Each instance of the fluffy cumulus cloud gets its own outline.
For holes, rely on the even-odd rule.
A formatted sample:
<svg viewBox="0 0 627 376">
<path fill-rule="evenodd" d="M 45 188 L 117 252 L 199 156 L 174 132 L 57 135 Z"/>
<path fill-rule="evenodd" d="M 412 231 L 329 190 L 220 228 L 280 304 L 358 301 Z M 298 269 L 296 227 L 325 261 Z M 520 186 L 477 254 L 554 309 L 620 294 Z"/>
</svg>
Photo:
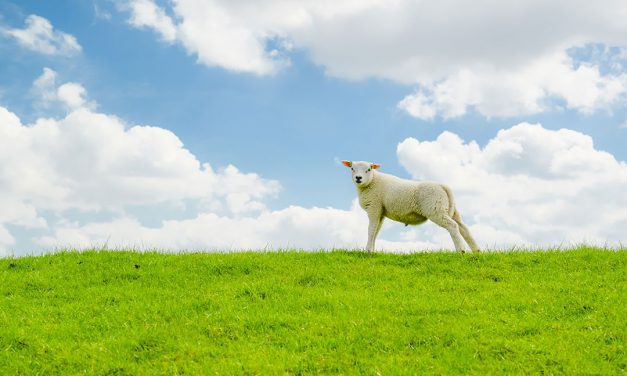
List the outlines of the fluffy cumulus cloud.
<svg viewBox="0 0 627 376">
<path fill-rule="evenodd" d="M 269 48 L 269 42 L 276 38 L 281 38 L 279 30 L 274 30 L 276 7 L 270 3 L 260 7 L 248 2 L 235 3 L 208 1 L 175 1 L 171 3 L 171 12 L 175 13 L 177 21 L 168 15 L 165 9 L 156 5 L 153 0 L 132 0 L 120 7 L 130 12 L 130 24 L 136 27 L 151 28 L 157 32 L 163 40 L 170 42 L 176 40 L 183 44 L 189 52 L 195 54 L 200 62 L 209 66 L 215 66 L 241 72 L 247 72 L 261 75 L 273 73 L 290 62 L 280 54 L 281 48 Z M 255 20 L 256 25 L 251 25 L 249 21 Z M 239 11 L 246 13 L 240 16 Z M 264 10 L 267 6 L 272 9 Z"/>
<path fill-rule="evenodd" d="M 9 196 L 18 196 L 42 209 L 61 210 L 75 209 L 86 210 L 120 209 L 128 205 L 151 205 L 175 200 L 196 199 L 211 202 L 217 198 L 225 198 L 228 209 L 235 212 L 264 208 L 256 199 L 278 192 L 277 182 L 266 181 L 254 174 L 244 174 L 232 165 L 221 171 L 216 171 L 208 164 L 201 164 L 182 144 L 176 135 L 162 128 L 149 126 L 128 126 L 116 117 L 81 108 L 72 111 L 63 119 L 40 119 L 29 125 L 16 124 L 10 129 L 4 125 L 0 142 L 3 152 L 2 164 L 9 167 L 2 171 L 3 189 Z"/>
<path fill-rule="evenodd" d="M 616 105 L 624 105 L 627 92 L 627 72 L 602 74 L 599 66 L 586 63 L 576 67 L 573 59 L 564 52 L 553 55 L 541 58 L 515 70 L 498 70 L 491 67 L 484 69 L 462 69 L 442 80 L 429 84 L 422 85 L 416 92 L 407 96 L 399 102 L 398 107 L 406 111 L 412 116 L 425 120 L 431 120 L 438 115 L 444 118 L 453 118 L 465 115 L 469 109 L 474 109 L 483 115 L 489 117 L 501 117 L 533 114 L 563 107 L 589 114 L 599 110 L 609 110 Z M 565 104 L 554 104 L 556 100 Z"/>
<path fill-rule="evenodd" d="M 8 246 L 14 245 L 15 241 L 13 237 L 4 226 L 0 226 L 0 258 L 4 257 L 12 255 L 10 254 Z"/>
<path fill-rule="evenodd" d="M 627 221 L 627 163 L 617 160 L 609 153 L 595 149 L 591 137 L 569 129 L 549 130 L 538 124 L 521 123 L 509 129 L 502 130 L 482 148 L 476 142 L 466 142 L 453 133 L 444 132 L 434 141 L 419 141 L 410 137 L 398 145 L 397 152 L 400 163 L 416 178 L 446 182 L 455 188 L 458 204 L 464 218 L 472 224 L 471 229 L 481 243 L 496 247 L 517 246 L 568 245 L 581 242 L 616 245 L 627 242 L 627 237 L 624 231 Z"/>
<path fill-rule="evenodd" d="M 35 15 L 29 15 L 25 21 L 25 26 L 23 29 L 15 28 L 6 28 L 0 29 L 0 33 L 5 35 L 14 39 L 22 46 L 30 50 L 47 55 L 53 55 L 70 56 L 80 52 L 81 48 L 75 37 L 70 34 L 54 29 L 50 21 L 45 18 Z"/>
<path fill-rule="evenodd" d="M 67 245 L 75 247 L 96 247 L 102 244 L 112 247 L 130 246 L 143 249 L 150 248 L 178 251 L 185 250 L 253 250 L 268 249 L 272 250 L 295 247 L 309 249 L 327 249 L 335 247 L 358 247 L 368 222 L 355 206 L 352 210 L 342 210 L 330 208 L 307 208 L 292 206 L 278 211 L 263 211 L 257 215 L 235 217 L 206 212 L 199 213 L 196 217 L 186 220 L 164 220 L 160 226 L 152 228 L 143 225 L 134 218 L 124 217 L 105 223 L 81 225 L 70 223 L 59 226 L 52 235 L 41 239 L 40 243 L 47 247 L 57 247 Z"/>
<path fill-rule="evenodd" d="M 158 7 L 155 3 L 150 0 L 135 0 L 122 7 L 131 12 L 131 17 L 129 21 L 131 25 L 141 28 L 145 27 L 155 29 L 164 41 L 173 42 L 176 38 L 177 30 L 172 20 L 165 12 L 162 8 Z"/>
<path fill-rule="evenodd" d="M 11 225 L 50 230 L 53 225 L 46 218 L 50 212 L 62 218 L 68 211 L 91 212 L 112 212 L 122 215 L 128 207 L 192 202 L 199 207 L 210 208 L 213 212 L 237 216 L 266 210 L 262 200 L 276 195 L 280 189 L 279 182 L 265 179 L 254 173 L 245 173 L 231 165 L 217 170 L 207 163 L 202 163 L 186 148 L 174 133 L 159 127 L 127 124 L 116 116 L 97 112 L 91 108 L 85 99 L 87 91 L 78 84 L 72 83 L 56 84 L 56 72 L 46 69 L 33 85 L 46 104 L 64 106 L 69 112 L 62 118 L 40 118 L 31 124 L 23 124 L 19 117 L 4 107 L 0 107 L 0 165 L 4 166 L 0 173 L 0 203 L 3 209 L 0 213 L 0 248 L 4 249 L 16 243 L 5 225 Z"/>
<path fill-rule="evenodd" d="M 26 197 L 39 208 L 62 210 L 74 208 L 83 210 L 120 209 L 127 205 L 147 205 L 175 200 L 196 199 L 212 203 L 216 197 L 225 198 L 228 209 L 235 212 L 263 208 L 257 199 L 277 192 L 279 183 L 264 180 L 254 174 L 242 174 L 234 165 L 217 172 L 208 164 L 201 164 L 172 132 L 159 127 L 135 125 L 129 126 L 115 116 L 93 111 L 95 104 L 86 100 L 86 90 L 78 83 L 56 84 L 56 72 L 47 68 L 34 84 L 35 91 L 47 105 L 63 105 L 69 112 L 62 119 L 42 118 L 29 125 L 22 125 L 18 117 L 3 109 L 5 115 L 9 120 L 3 125 L 2 149 L 5 153 L 3 164 L 14 167 L 3 170 L 6 183 L 3 188 L 12 195 Z"/>
<path fill-rule="evenodd" d="M 316 0 L 271 0 L 260 7 L 257 1 L 173 0 L 163 9 L 150 0 L 129 0 L 130 22 L 133 26 L 153 28 L 165 40 L 179 42 L 202 63 L 231 70 L 271 75 L 289 64 L 289 51 L 294 48 L 305 50 L 310 58 L 330 75 L 347 79 L 380 77 L 415 86 L 415 92 L 402 99 L 397 106 L 412 116 L 427 120 L 439 116 L 445 118 L 459 117 L 473 109 L 488 117 L 533 114 L 563 106 L 586 113 L 609 108 L 617 103 L 624 103 L 627 86 L 624 51 L 627 44 L 627 3 L 621 0 L 603 0 L 593 4 L 585 0 L 507 2 L 446 0 L 434 2 L 363 0 L 320 1 Z M 580 60 L 576 55 L 580 49 L 589 50 L 593 46 L 604 46 L 599 55 Z"/>
<path fill-rule="evenodd" d="M 96 103 L 87 99 L 87 92 L 82 85 L 74 82 L 67 82 L 57 86 L 57 73 L 53 70 L 49 68 L 44 68 L 41 76 L 34 81 L 32 91 L 36 98 L 36 103 L 45 110 L 61 104 L 64 109 L 69 111 L 85 107 L 92 109 L 96 107 Z"/>
</svg>

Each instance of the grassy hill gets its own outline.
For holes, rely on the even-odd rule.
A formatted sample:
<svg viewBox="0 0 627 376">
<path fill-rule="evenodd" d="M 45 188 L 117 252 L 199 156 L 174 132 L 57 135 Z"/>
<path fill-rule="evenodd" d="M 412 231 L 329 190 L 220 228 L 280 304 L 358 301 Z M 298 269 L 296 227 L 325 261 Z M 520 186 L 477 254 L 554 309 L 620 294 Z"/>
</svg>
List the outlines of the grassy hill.
<svg viewBox="0 0 627 376">
<path fill-rule="evenodd" d="M 126 252 L 69 252 L 45 256 L 0 260 L 0 374 L 70 374 L 81 373 L 111 375 L 136 374 L 306 374 L 314 373 L 371 374 L 540 374 L 624 374 L 627 370 L 626 352 L 627 305 L 626 292 L 627 252 L 585 248 L 564 251 L 488 253 L 475 256 L 450 253 L 428 253 L 405 255 L 338 251 L 311 253 L 296 252 L 176 255 Z"/>
</svg>

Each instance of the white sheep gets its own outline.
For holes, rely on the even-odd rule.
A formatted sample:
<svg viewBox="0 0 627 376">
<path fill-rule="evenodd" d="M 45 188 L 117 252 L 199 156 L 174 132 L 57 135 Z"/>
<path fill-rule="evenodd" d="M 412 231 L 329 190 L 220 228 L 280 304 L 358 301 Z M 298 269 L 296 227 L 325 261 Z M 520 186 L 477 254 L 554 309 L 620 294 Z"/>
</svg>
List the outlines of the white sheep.
<svg viewBox="0 0 627 376">
<path fill-rule="evenodd" d="M 360 205 L 368 213 L 369 221 L 367 250 L 373 252 L 376 238 L 385 217 L 409 225 L 417 225 L 429 220 L 446 229 L 450 234 L 457 251 L 464 253 L 463 237 L 473 252 L 479 252 L 479 248 L 462 220 L 459 212 L 455 206 L 453 195 L 451 189 L 445 185 L 431 182 L 419 182 L 402 179 L 391 175 L 375 171 L 381 165 L 360 161 L 353 162 L 345 160 L 341 162 L 346 166 L 351 168 L 353 180 L 357 189 Z"/>
</svg>

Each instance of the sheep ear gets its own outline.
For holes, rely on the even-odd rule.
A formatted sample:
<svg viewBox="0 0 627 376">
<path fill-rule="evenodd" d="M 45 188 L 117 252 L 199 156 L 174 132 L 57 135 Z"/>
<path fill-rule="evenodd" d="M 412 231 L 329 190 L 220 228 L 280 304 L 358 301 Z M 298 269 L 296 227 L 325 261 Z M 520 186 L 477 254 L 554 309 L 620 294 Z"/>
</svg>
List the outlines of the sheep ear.
<svg viewBox="0 0 627 376">
<path fill-rule="evenodd" d="M 352 167 L 352 162 L 347 160 L 342 160 L 341 163 L 347 167 Z"/>
<path fill-rule="evenodd" d="M 381 167 L 381 165 L 379 164 L 373 164 L 375 163 L 371 164 L 371 168 L 373 169 L 377 169 Z"/>
</svg>

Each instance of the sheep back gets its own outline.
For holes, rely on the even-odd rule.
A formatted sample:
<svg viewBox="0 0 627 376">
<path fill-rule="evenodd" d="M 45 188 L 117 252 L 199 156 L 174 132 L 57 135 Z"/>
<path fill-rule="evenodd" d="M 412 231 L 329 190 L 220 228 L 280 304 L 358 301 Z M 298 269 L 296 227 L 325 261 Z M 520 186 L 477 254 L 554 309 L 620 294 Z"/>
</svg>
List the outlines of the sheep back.
<svg viewBox="0 0 627 376">
<path fill-rule="evenodd" d="M 444 213 L 452 215 L 455 209 L 452 195 L 449 188 L 442 184 L 430 182 L 419 182 L 403 179 L 377 171 L 370 185 L 359 192 L 360 206 L 369 213 L 379 211 L 381 215 L 402 223 L 415 225 L 422 223 L 431 217 Z"/>
</svg>

